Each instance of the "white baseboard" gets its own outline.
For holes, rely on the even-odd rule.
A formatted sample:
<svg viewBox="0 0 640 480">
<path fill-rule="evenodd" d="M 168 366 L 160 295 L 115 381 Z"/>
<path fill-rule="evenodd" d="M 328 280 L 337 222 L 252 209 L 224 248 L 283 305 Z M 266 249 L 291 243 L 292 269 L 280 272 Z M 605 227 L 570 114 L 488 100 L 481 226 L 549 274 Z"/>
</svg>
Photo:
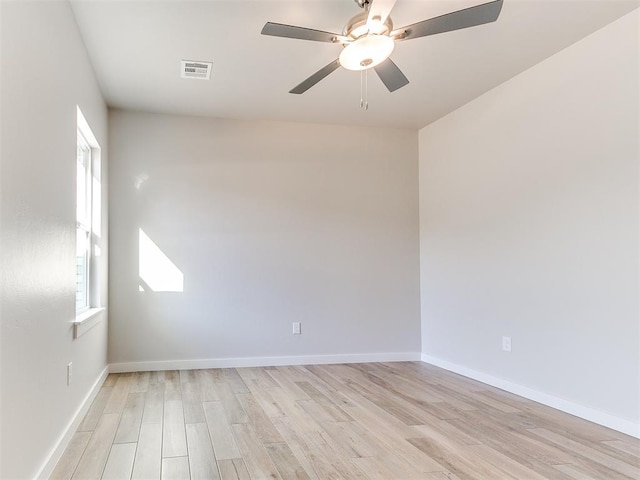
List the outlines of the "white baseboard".
<svg viewBox="0 0 640 480">
<path fill-rule="evenodd" d="M 107 365 L 101 373 L 93 385 L 55 445 L 47 457 L 47 459 L 35 479 L 48 479 L 52 473 L 57 463 L 67 447 L 80 424 L 98 393 L 109 373 L 109 366 Z"/>
<path fill-rule="evenodd" d="M 346 354 L 267 357 L 225 358 L 164 361 L 152 361 L 116 363 L 110 365 L 110 372 L 117 373 L 144 371 L 177 370 L 219 368 L 253 367 L 270 366 L 297 365 L 354 363 L 409 361 L 420 361 L 422 354 L 415 352 L 394 352 L 389 353 Z"/>
<path fill-rule="evenodd" d="M 423 362 L 427 363 L 512 393 L 595 423 L 640 439 L 640 424 L 588 407 L 506 380 L 457 364 L 432 356 L 422 354 L 421 358 Z"/>
</svg>

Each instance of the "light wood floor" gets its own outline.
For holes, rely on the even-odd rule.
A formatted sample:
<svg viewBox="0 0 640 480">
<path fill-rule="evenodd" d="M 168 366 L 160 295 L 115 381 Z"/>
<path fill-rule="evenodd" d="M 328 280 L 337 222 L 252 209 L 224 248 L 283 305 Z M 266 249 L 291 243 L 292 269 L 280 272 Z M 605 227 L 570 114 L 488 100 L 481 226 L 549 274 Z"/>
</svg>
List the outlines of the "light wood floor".
<svg viewBox="0 0 640 480">
<path fill-rule="evenodd" d="M 236 479 L 391 480 L 518 479 L 614 480 L 640 478 L 640 441 L 505 392 L 422 363 L 391 363 L 173 371 L 110 375 L 53 473 L 52 479 L 187 479 L 222 480 Z"/>
</svg>

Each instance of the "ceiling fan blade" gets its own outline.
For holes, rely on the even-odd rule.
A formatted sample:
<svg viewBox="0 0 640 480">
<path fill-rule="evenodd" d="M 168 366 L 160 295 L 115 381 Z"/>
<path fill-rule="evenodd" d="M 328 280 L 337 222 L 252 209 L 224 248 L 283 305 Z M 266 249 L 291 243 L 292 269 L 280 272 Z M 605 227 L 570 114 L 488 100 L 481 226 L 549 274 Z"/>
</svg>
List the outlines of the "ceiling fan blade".
<svg viewBox="0 0 640 480">
<path fill-rule="evenodd" d="M 338 68 L 340 67 L 340 64 L 338 58 L 332 62 L 321 69 L 315 73 L 298 85 L 288 92 L 294 94 L 301 94 L 305 92 L 310 88 L 319 82 Z"/>
<path fill-rule="evenodd" d="M 466 28 L 493 22 L 496 21 L 501 11 L 503 0 L 494 0 L 494 1 L 454 12 L 413 24 L 397 30 L 400 34 L 396 38 L 399 40 L 405 40 L 427 36 Z M 395 32 L 391 32 L 393 37 Z"/>
<path fill-rule="evenodd" d="M 373 0 L 369 7 L 369 12 L 368 17 L 367 24 L 371 24 L 372 21 L 378 21 L 383 24 L 386 20 L 394 6 L 397 0 Z"/>
<path fill-rule="evenodd" d="M 340 35 L 328 32 L 311 29 L 303 27 L 282 24 L 269 22 L 262 29 L 261 34 L 266 35 L 281 37 L 298 39 L 322 42 L 334 43 L 339 41 Z"/>
<path fill-rule="evenodd" d="M 390 92 L 392 92 L 408 84 L 410 82 L 393 61 L 389 58 L 377 66 L 374 67 L 374 68 L 379 77 Z"/>
</svg>

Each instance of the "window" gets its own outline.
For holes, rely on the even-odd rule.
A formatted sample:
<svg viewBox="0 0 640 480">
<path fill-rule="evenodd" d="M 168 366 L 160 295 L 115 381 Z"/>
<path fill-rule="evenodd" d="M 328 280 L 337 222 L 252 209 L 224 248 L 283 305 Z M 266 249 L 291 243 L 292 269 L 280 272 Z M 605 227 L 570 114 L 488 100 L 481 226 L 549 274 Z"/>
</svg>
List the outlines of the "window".
<svg viewBox="0 0 640 480">
<path fill-rule="evenodd" d="M 76 207 L 76 315 L 90 309 L 90 277 L 91 255 L 91 234 L 92 172 L 91 149 L 82 131 L 78 128 L 77 137 L 77 160 Z"/>
<path fill-rule="evenodd" d="M 99 290 L 100 278 L 99 271 L 101 267 L 100 248 L 102 244 L 101 235 L 101 171 L 100 148 L 79 107 L 77 113 L 76 189 L 76 323 L 83 322 L 96 315 L 101 309 L 100 288 Z"/>
</svg>

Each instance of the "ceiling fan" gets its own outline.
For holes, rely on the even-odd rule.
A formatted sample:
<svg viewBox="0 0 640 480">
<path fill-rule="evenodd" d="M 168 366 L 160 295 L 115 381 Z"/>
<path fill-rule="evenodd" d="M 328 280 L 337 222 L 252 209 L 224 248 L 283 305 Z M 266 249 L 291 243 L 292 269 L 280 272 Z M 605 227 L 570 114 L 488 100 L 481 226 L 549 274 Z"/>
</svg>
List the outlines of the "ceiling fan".
<svg viewBox="0 0 640 480">
<path fill-rule="evenodd" d="M 260 33 L 264 35 L 341 44 L 343 49 L 338 58 L 321 69 L 292 89 L 289 93 L 302 94 L 341 66 L 350 70 L 365 70 L 373 68 L 389 91 L 392 92 L 408 84 L 409 80 L 389 57 L 393 51 L 396 42 L 467 28 L 496 21 L 501 11 L 503 0 L 496 0 L 426 20 L 397 29 L 393 29 L 393 23 L 389 15 L 397 0 L 354 0 L 364 11 L 349 20 L 341 35 L 303 27 L 267 22 Z"/>
</svg>

